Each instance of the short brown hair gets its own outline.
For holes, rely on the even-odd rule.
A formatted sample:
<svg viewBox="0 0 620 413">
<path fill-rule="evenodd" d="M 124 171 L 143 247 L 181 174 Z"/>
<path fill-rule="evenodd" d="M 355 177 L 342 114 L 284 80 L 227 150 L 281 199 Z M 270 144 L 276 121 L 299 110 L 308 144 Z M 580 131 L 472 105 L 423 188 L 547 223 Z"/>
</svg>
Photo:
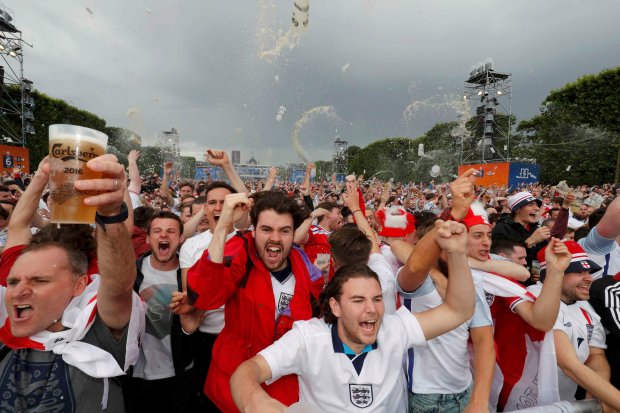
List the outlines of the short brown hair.
<svg viewBox="0 0 620 413">
<path fill-rule="evenodd" d="M 32 245 L 23 250 L 22 256 L 27 253 L 40 251 L 52 248 L 59 248 L 66 252 L 68 265 L 70 271 L 74 276 L 79 277 L 87 274 L 89 265 L 86 256 L 80 251 L 60 242 L 48 242 L 46 243 L 41 243 Z"/>
<path fill-rule="evenodd" d="M 317 205 L 317 209 L 322 208 L 330 212 L 335 208 L 341 209 L 340 205 L 334 202 L 329 201 L 325 201 L 323 202 L 322 202 Z M 316 221 L 320 223 L 323 217 L 324 216 L 319 216 Z"/>
<path fill-rule="evenodd" d="M 293 227 L 296 231 L 306 218 L 307 218 L 308 214 L 307 210 L 299 206 L 293 198 L 279 191 L 264 191 L 253 194 L 252 196 L 254 203 L 250 211 L 250 218 L 252 224 L 256 229 L 260 213 L 267 210 L 273 210 L 277 215 L 290 214 L 293 219 Z"/>
<path fill-rule="evenodd" d="M 158 219 L 170 219 L 174 220 L 179 224 L 179 228 L 180 234 L 183 234 L 184 229 L 183 227 L 183 223 L 178 215 L 175 214 L 169 211 L 161 211 L 159 212 L 154 214 L 151 218 L 148 224 L 147 231 L 146 229 L 148 235 L 150 235 L 151 224 L 152 224 L 153 220 Z"/>
<path fill-rule="evenodd" d="M 368 239 L 367 235 L 356 226 L 352 225 L 346 225 L 341 228 L 331 233 L 328 240 L 331 247 L 331 253 L 338 265 L 344 266 L 352 264 L 366 264 L 368 260 L 372 246 L 372 242 Z"/>
</svg>

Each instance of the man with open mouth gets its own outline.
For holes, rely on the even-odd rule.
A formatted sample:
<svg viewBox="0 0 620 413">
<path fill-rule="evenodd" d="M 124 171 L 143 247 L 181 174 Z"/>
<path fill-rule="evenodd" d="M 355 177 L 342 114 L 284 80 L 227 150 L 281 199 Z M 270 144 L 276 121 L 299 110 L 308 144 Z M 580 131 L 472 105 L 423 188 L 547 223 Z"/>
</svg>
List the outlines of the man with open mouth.
<svg viewBox="0 0 620 413">
<path fill-rule="evenodd" d="M 461 223 L 438 221 L 435 240 L 448 255 L 448 262 L 452 275 L 444 303 L 435 308 L 415 314 L 403 306 L 393 314 L 385 314 L 382 286 L 378 275 L 365 265 L 347 265 L 338 269 L 322 295 L 321 306 L 322 318 L 297 322 L 292 329 L 280 339 L 243 364 L 235 371 L 230 383 L 234 399 L 240 411 L 284 411 L 284 406 L 265 391 L 259 384 L 276 382 L 286 375 L 297 374 L 299 378 L 300 401 L 308 403 L 325 412 L 359 412 L 361 408 L 368 412 L 407 412 L 407 395 L 404 390 L 405 380 L 402 368 L 403 357 L 411 347 L 424 345 L 426 341 L 453 329 L 471 317 L 474 310 L 474 288 L 467 260 L 465 227 Z"/>
<path fill-rule="evenodd" d="M 172 313 L 169 307 L 173 292 L 182 290 L 181 273 L 179 262 L 178 250 L 183 240 L 183 223 L 177 215 L 171 212 L 161 211 L 153 216 L 147 228 L 147 240 L 151 251 L 139 258 L 136 265 L 137 275 L 134 290 L 139 294 L 147 309 L 145 319 L 146 331 L 142 341 L 138 360 L 133 370 L 133 377 L 127 380 L 128 405 L 137 411 L 142 410 L 188 411 L 188 407 L 193 400 L 192 385 L 194 356 L 192 338 L 183 333 L 179 316 Z"/>
<path fill-rule="evenodd" d="M 119 381 L 111 378 L 123 375 L 136 360 L 141 333 L 140 320 L 144 315 L 140 299 L 132 290 L 136 273 L 131 239 L 124 222 L 128 215 L 123 199 L 126 180 L 124 169 L 113 154 L 105 154 L 89 161 L 85 167 L 103 174 L 101 179 L 87 179 L 74 182 L 76 189 L 96 194 L 85 199 L 86 203 L 97 207 L 97 251 L 99 274 L 88 276 L 88 261 L 82 253 L 60 242 L 50 242 L 33 245 L 23 251 L 10 270 L 6 287 L 0 286 L 0 341 L 5 345 L 0 348 L 0 392 L 3 396 L 3 411 L 37 411 L 43 408 L 55 411 L 71 412 L 82 411 L 124 411 L 123 395 Z M 47 185 L 49 178 L 49 164 L 45 158 L 20 202 L 36 211 L 39 198 L 32 193 Z"/>
<path fill-rule="evenodd" d="M 531 265 L 532 261 L 536 259 L 536 253 L 545 246 L 551 235 L 549 228 L 539 226 L 539 218 L 538 214 L 543 200 L 536 198 L 529 192 L 524 191 L 516 193 L 508 198 L 508 206 L 511 212 L 510 216 L 506 215 L 500 217 L 492 232 L 493 238 L 507 238 L 519 241 L 526 244 L 528 253 L 528 265 Z"/>
<path fill-rule="evenodd" d="M 238 365 L 275 341 L 291 328 L 294 321 L 312 318 L 311 293 L 316 300 L 321 290 L 322 274 L 310 261 L 302 250 L 293 246 L 294 234 L 306 217 L 306 210 L 300 208 L 294 200 L 282 192 L 266 191 L 255 194 L 251 200 L 244 192 L 227 195 L 208 250 L 188 272 L 188 293 L 195 307 L 204 310 L 212 310 L 226 304 L 224 327 L 214 344 L 211 363 L 204 389 L 208 397 L 224 412 L 237 412 L 230 391 L 230 377 Z M 296 375 L 288 375 L 267 386 L 268 393 L 285 404 L 289 405 L 298 400 L 298 387 Z M 252 232 L 240 233 L 226 242 L 236 220 L 249 211 L 253 228 Z"/>
</svg>

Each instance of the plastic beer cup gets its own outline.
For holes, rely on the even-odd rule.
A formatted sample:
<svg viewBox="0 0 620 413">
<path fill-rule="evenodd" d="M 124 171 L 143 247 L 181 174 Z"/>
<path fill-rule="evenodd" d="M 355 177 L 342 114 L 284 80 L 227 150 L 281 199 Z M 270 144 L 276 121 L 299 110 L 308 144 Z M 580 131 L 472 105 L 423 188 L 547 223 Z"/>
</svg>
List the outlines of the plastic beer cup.
<svg viewBox="0 0 620 413">
<path fill-rule="evenodd" d="M 90 191 L 76 191 L 74 184 L 76 180 L 101 178 L 103 174 L 89 170 L 85 165 L 88 161 L 106 153 L 106 149 L 108 137 L 104 133 L 84 127 L 62 124 L 56 124 L 49 127 L 49 142 L 50 190 L 49 201 L 51 213 L 50 222 L 55 223 L 91 224 L 95 222 L 96 207 L 84 205 L 84 199 L 95 194 Z"/>
</svg>

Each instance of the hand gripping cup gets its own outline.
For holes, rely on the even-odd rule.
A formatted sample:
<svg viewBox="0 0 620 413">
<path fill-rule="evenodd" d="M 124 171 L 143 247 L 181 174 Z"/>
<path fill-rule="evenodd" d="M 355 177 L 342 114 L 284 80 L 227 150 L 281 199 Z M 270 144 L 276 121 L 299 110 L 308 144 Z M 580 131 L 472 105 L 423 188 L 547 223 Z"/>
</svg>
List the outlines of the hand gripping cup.
<svg viewBox="0 0 620 413">
<path fill-rule="evenodd" d="M 51 223 L 64 223 L 91 224 L 95 222 L 96 207 L 84 205 L 84 199 L 95 194 L 90 191 L 76 191 L 74 184 L 76 180 L 87 179 L 97 179 L 102 177 L 101 173 L 92 171 L 85 166 L 88 161 L 106 153 L 106 149 L 108 137 L 101 132 L 87 128 L 73 125 L 58 124 L 49 126 L 49 146 L 50 188 L 49 202 L 51 211 Z"/>
</svg>

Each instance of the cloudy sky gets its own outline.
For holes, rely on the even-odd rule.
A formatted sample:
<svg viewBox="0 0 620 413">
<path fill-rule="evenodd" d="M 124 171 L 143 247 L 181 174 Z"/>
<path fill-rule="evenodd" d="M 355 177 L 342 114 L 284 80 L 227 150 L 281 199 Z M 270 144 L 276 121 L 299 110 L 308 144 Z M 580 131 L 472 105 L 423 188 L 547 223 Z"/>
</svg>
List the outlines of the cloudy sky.
<svg viewBox="0 0 620 413">
<path fill-rule="evenodd" d="M 198 156 L 207 148 L 240 149 L 244 161 L 253 153 L 262 163 L 275 164 L 299 160 L 290 137 L 295 129 L 302 149 L 314 160 L 329 158 L 334 137 L 338 134 L 352 145 L 364 146 L 376 139 L 395 136 L 418 137 L 437 122 L 457 120 L 453 102 L 462 98 L 465 80 L 472 65 L 491 57 L 497 70 L 512 73 L 512 111 L 520 121 L 534 116 L 549 91 L 583 75 L 620 65 L 620 3 L 616 0 L 487 0 L 433 1 L 411 0 L 310 0 L 308 30 L 301 33 L 290 31 L 293 0 L 53 0 L 2 0 L 15 11 L 15 24 L 34 47 L 25 51 L 24 72 L 38 90 L 101 116 L 109 125 L 131 128 L 148 143 L 161 132 L 175 126 L 180 133 L 182 154 Z M 302 114 L 320 106 L 332 106 L 314 111 L 301 123 Z M 280 105 L 286 108 L 281 121 L 275 119 Z"/>
</svg>

